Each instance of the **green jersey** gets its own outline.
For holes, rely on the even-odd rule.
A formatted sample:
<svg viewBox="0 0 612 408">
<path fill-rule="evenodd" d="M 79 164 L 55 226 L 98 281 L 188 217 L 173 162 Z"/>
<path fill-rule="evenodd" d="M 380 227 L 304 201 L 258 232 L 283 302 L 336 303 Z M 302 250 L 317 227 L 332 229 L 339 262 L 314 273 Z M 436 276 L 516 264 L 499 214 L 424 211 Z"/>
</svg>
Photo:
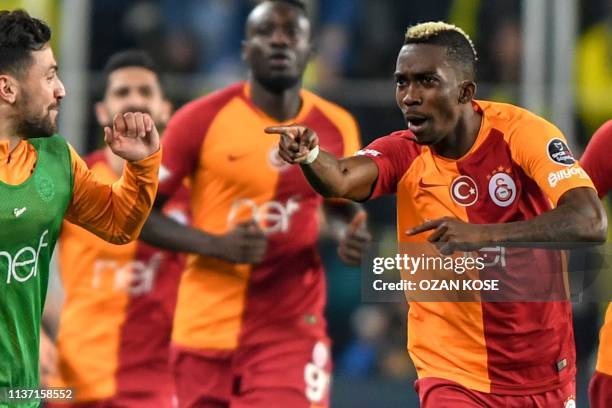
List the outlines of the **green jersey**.
<svg viewBox="0 0 612 408">
<path fill-rule="evenodd" d="M 50 259 L 59 233 L 63 218 L 72 197 L 73 179 L 71 158 L 67 142 L 58 136 L 28 140 L 37 151 L 37 161 L 34 171 L 26 181 L 18 185 L 9 185 L 0 181 L 0 389 L 35 388 L 39 386 L 39 369 L 38 365 L 39 351 L 40 322 L 47 289 Z M 36 407 L 38 403 L 10 404 L 10 407 Z M 7 406 L 5 401 L 0 401 L 0 407 Z"/>
</svg>

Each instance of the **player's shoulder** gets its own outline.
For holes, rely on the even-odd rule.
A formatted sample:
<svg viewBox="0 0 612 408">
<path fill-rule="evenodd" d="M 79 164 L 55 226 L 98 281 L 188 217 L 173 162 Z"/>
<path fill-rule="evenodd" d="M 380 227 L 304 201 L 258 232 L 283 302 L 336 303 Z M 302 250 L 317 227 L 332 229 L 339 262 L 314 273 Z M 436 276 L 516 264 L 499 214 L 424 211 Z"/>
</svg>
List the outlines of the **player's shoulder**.
<svg viewBox="0 0 612 408">
<path fill-rule="evenodd" d="M 596 130 L 592 137 L 592 140 L 604 140 L 609 141 L 612 137 L 612 120 L 609 120 L 606 122 Z"/>
<path fill-rule="evenodd" d="M 232 100 L 242 94 L 244 86 L 244 82 L 240 82 L 208 94 L 187 103 L 177 110 L 170 121 L 177 122 L 205 122 L 215 115 Z"/>
<path fill-rule="evenodd" d="M 492 127 L 500 131 L 504 134 L 504 138 L 509 141 L 516 138 L 525 139 L 536 140 L 540 138 L 563 137 L 562 133 L 554 124 L 542 117 L 522 107 L 507 103 L 496 102 L 479 100 L 475 102 L 482 110 L 485 117 Z"/>
<path fill-rule="evenodd" d="M 414 134 L 408 130 L 398 130 L 377 138 L 373 141 L 365 148 L 361 150 L 356 154 L 361 155 L 369 155 L 376 156 L 391 153 L 402 153 L 414 158 L 421 153 L 421 147 L 416 142 Z"/>
<path fill-rule="evenodd" d="M 339 105 L 320 96 L 306 89 L 302 89 L 302 96 L 309 99 L 312 105 L 333 121 L 337 122 L 354 124 L 355 120 L 352 114 L 347 110 Z"/>
</svg>

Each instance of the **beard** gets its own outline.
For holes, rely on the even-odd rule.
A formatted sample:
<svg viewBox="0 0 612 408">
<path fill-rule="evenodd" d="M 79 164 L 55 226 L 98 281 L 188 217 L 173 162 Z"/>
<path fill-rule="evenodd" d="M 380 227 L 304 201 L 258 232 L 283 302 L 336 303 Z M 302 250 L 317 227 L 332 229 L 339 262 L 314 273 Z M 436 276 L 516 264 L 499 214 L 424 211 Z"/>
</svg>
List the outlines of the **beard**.
<svg viewBox="0 0 612 408">
<path fill-rule="evenodd" d="M 49 114 L 42 117 L 24 117 L 17 127 L 17 134 L 27 139 L 32 138 L 50 137 L 57 132 L 57 125 L 51 118 Z"/>
<path fill-rule="evenodd" d="M 292 76 L 286 75 L 276 76 L 259 76 L 255 75 L 254 79 L 266 89 L 270 92 L 275 94 L 279 94 L 283 92 L 288 89 L 295 87 L 301 80 L 300 76 Z"/>
<path fill-rule="evenodd" d="M 51 108 L 59 109 L 59 102 L 55 105 L 50 106 L 47 110 L 46 114 L 40 115 L 35 114 L 29 111 L 30 99 L 28 94 L 24 93 L 21 105 L 22 110 L 21 119 L 17 124 L 16 131 L 17 135 L 27 139 L 34 138 L 49 137 L 57 133 L 57 115 L 55 120 L 53 120 L 50 113 Z"/>
</svg>

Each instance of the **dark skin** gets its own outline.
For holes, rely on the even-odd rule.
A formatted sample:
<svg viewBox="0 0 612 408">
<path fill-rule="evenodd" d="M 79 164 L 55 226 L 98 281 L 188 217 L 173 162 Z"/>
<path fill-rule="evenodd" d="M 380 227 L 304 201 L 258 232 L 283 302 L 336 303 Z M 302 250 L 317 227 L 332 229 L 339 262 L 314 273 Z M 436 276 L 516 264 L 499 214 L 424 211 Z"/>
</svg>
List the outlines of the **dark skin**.
<svg viewBox="0 0 612 408">
<path fill-rule="evenodd" d="M 438 155 L 453 159 L 459 158 L 466 154 L 474 143 L 480 128 L 481 114 L 475 111 L 471 104 L 476 86 L 468 73 L 447 57 L 444 47 L 426 44 L 410 44 L 402 47 L 398 56 L 395 75 L 396 83 L 396 101 L 404 116 L 408 127 L 414 134 L 417 143 L 430 146 Z M 576 188 L 566 192 L 560 199 L 556 208 L 527 221 L 499 224 L 471 224 L 457 219 L 446 217 L 426 222 L 407 231 L 408 236 L 431 231 L 428 240 L 439 245 L 443 253 L 450 253 L 461 244 L 476 244 L 498 242 L 605 242 L 607 226 L 606 216 L 594 190 L 587 188 Z M 280 134 L 279 153 L 287 163 L 299 164 L 312 187 L 325 197 L 340 197 L 358 201 L 368 200 L 378 176 L 378 168 L 372 159 L 364 156 L 357 156 L 338 160 L 323 150 L 312 164 L 303 164 L 309 153 L 318 143 L 318 136 L 310 129 L 300 126 L 268 127 L 267 132 Z"/>
<path fill-rule="evenodd" d="M 302 102 L 300 96 L 303 74 L 312 51 L 310 24 L 303 12 L 296 7 L 285 3 L 264 2 L 253 10 L 247 20 L 242 55 L 249 68 L 249 80 L 252 102 L 262 111 L 278 121 L 286 121 L 298 115 Z M 141 234 L 141 239 L 153 245 L 171 250 L 215 257 L 234 263 L 258 263 L 264 258 L 268 239 L 255 221 L 239 224 L 225 235 L 216 235 L 181 225 L 159 212 L 168 198 L 158 194 L 155 206 Z M 338 255 L 348 265 L 358 265 L 371 237 L 366 228 L 365 212 L 358 206 L 351 203 L 345 205 L 326 205 L 328 217 L 339 219 L 348 227 L 339 239 Z"/>
</svg>

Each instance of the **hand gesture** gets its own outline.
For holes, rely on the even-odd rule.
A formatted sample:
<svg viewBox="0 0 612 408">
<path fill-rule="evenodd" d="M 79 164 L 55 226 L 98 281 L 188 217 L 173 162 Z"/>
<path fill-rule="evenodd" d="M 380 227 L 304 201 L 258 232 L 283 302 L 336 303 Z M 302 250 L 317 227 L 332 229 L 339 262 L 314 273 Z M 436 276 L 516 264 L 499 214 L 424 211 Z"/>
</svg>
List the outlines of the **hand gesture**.
<svg viewBox="0 0 612 408">
<path fill-rule="evenodd" d="M 220 238 L 218 256 L 223 259 L 233 263 L 244 264 L 254 264 L 263 261 L 267 246 L 267 239 L 260 227 L 254 220 L 236 224 L 235 228 Z"/>
<path fill-rule="evenodd" d="M 482 225 L 468 223 L 454 218 L 444 217 L 434 220 L 429 220 L 416 227 L 407 230 L 406 234 L 412 236 L 427 231 L 434 230 L 427 239 L 430 242 L 435 244 L 443 255 L 450 255 L 456 250 L 470 251 L 485 246 L 489 240 L 485 230 Z"/>
<path fill-rule="evenodd" d="M 280 134 L 279 149 L 279 154 L 282 159 L 291 164 L 302 163 L 306 161 L 310 152 L 319 145 L 319 139 L 316 133 L 312 130 L 303 126 L 294 125 L 288 126 L 266 127 L 265 132 L 269 134 Z"/>
<path fill-rule="evenodd" d="M 148 114 L 139 112 L 130 112 L 122 114 L 118 114 L 114 117 L 112 127 L 104 126 L 105 141 L 116 155 L 128 161 L 136 161 L 141 160 L 153 154 L 159 150 L 159 134 L 152 119 Z"/>
<path fill-rule="evenodd" d="M 366 223 L 367 219 L 367 213 L 364 211 L 359 211 L 354 217 L 348 226 L 342 239 L 340 240 L 337 252 L 341 260 L 345 263 L 352 266 L 359 266 L 368 247 L 372 239 L 370 234 L 367 229 Z"/>
</svg>

